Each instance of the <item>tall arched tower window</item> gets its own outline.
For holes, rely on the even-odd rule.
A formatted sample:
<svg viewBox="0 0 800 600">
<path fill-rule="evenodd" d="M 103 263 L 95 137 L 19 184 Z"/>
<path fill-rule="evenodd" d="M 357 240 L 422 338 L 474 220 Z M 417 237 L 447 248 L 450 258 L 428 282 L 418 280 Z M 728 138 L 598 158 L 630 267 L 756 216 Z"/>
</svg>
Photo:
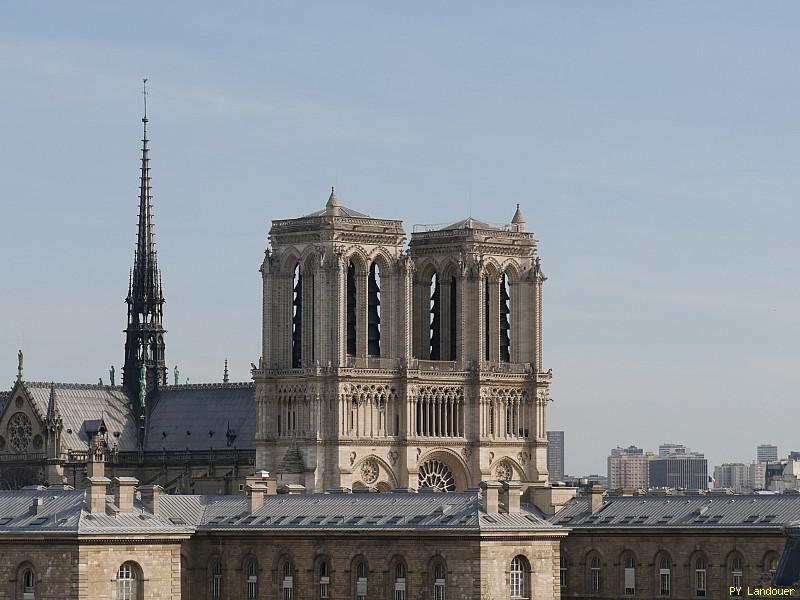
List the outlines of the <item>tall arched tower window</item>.
<svg viewBox="0 0 800 600">
<path fill-rule="evenodd" d="M 440 349 L 441 343 L 441 279 L 439 273 L 433 273 L 431 280 L 430 313 L 430 360 L 441 360 L 441 355 Z"/>
<path fill-rule="evenodd" d="M 346 283 L 346 346 L 348 355 L 355 356 L 357 351 L 357 307 L 356 284 L 356 271 L 355 266 L 351 260 L 348 263 Z"/>
<path fill-rule="evenodd" d="M 491 356 L 491 286 L 489 277 L 484 277 L 484 360 L 488 362 Z"/>
<path fill-rule="evenodd" d="M 510 282 L 507 274 L 503 273 L 500 280 L 499 292 L 500 296 L 499 299 L 500 304 L 499 308 L 500 320 L 500 358 L 501 362 L 510 362 L 511 352 L 511 308 L 511 293 Z"/>
<path fill-rule="evenodd" d="M 453 361 L 457 360 L 457 346 L 458 338 L 457 315 L 457 279 L 455 275 L 450 279 L 449 302 L 449 360 Z"/>
<path fill-rule="evenodd" d="M 380 286 L 380 270 L 377 264 L 373 262 L 370 267 L 368 285 L 368 356 L 381 356 L 381 336 L 380 299 L 381 295 Z"/>
<path fill-rule="evenodd" d="M 298 263 L 293 272 L 293 301 L 292 330 L 292 368 L 301 368 L 302 364 L 302 315 L 303 311 L 302 296 L 302 278 L 300 266 Z"/>
</svg>

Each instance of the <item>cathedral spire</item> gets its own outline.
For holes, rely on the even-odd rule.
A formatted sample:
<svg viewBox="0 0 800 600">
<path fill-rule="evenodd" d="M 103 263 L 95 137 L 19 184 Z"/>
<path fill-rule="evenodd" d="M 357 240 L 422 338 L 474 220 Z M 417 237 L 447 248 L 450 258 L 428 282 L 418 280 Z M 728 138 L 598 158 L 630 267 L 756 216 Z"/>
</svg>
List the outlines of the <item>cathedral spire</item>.
<svg viewBox="0 0 800 600">
<path fill-rule="evenodd" d="M 139 206 L 137 237 L 133 268 L 129 285 L 129 292 L 126 301 L 128 305 L 128 324 L 126 332 L 125 365 L 123 369 L 123 384 L 133 401 L 144 408 L 140 393 L 141 381 L 145 383 L 144 397 L 166 382 L 166 369 L 164 357 L 164 330 L 162 324 L 164 300 L 161 287 L 161 278 L 158 266 L 153 223 L 153 202 L 150 169 L 147 105 L 147 79 L 144 79 L 143 95 L 144 99 L 143 132 L 141 156 Z M 146 372 L 143 379 L 140 374 L 143 366 Z"/>
</svg>

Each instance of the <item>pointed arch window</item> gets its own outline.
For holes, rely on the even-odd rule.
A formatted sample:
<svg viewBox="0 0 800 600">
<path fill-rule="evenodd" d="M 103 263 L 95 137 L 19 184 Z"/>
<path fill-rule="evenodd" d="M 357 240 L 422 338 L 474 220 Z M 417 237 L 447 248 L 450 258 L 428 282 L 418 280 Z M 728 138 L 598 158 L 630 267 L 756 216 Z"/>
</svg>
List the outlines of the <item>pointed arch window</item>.
<svg viewBox="0 0 800 600">
<path fill-rule="evenodd" d="M 484 360 L 488 362 L 491 356 L 491 286 L 489 277 L 484 277 Z"/>
<path fill-rule="evenodd" d="M 356 282 L 356 271 L 354 263 L 350 260 L 348 264 L 346 279 L 346 350 L 348 355 L 355 356 L 357 351 L 357 305 Z"/>
<path fill-rule="evenodd" d="M 511 294 L 510 281 L 507 274 L 503 273 L 500 278 L 499 293 L 500 337 L 500 362 L 510 362 L 511 352 L 511 308 Z"/>
<path fill-rule="evenodd" d="M 377 264 L 373 262 L 370 267 L 368 282 L 368 356 L 381 356 L 381 291 L 380 287 L 381 281 L 381 275 L 380 270 Z"/>
<path fill-rule="evenodd" d="M 301 368 L 302 364 L 302 315 L 303 311 L 302 292 L 302 276 L 299 262 L 295 267 L 293 273 L 293 296 L 292 335 L 292 368 Z"/>
<path fill-rule="evenodd" d="M 430 360 L 440 360 L 441 358 L 441 296 L 441 278 L 438 272 L 432 275 L 430 287 L 431 288 L 430 305 Z"/>
</svg>

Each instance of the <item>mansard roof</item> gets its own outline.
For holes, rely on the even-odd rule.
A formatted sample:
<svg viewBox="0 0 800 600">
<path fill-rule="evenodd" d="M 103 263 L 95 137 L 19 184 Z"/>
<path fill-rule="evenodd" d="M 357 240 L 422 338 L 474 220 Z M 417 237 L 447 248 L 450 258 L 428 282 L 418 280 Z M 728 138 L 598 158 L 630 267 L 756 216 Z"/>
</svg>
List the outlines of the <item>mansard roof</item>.
<svg viewBox="0 0 800 600">
<path fill-rule="evenodd" d="M 193 384 L 161 387 L 152 405 L 145 444 L 145 450 L 201 450 L 235 448 L 244 449 L 255 449 L 256 412 L 255 407 L 255 387 L 252 382 L 240 383 Z"/>
<path fill-rule="evenodd" d="M 264 505 L 251 514 L 247 497 L 240 495 L 162 495 L 158 514 L 151 514 L 138 499 L 134 499 L 133 512 L 122 513 L 115 505 L 113 496 L 106 496 L 106 512 L 89 514 L 86 510 L 85 491 L 55 486 L 50 488 L 38 487 L 15 491 L 0 491 L 0 535 L 20 533 L 111 534 L 151 534 L 155 533 L 188 534 L 198 531 L 242 531 L 323 533 L 328 532 L 356 533 L 370 531 L 424 531 L 430 533 L 536 532 L 558 536 L 565 535 L 568 530 L 547 522 L 535 508 L 523 504 L 520 513 L 484 513 L 477 492 L 448 493 L 365 493 L 283 494 L 264 497 Z M 41 498 L 44 504 L 35 512 L 32 507 L 35 498 Z"/>
<path fill-rule="evenodd" d="M 135 450 L 137 446 L 136 429 L 136 419 L 130 408 L 130 400 L 122 387 L 114 386 L 57 383 L 53 384 L 63 425 L 61 436 L 62 447 L 67 450 L 86 450 L 89 444 L 92 423 L 102 421 L 107 428 L 109 445 L 122 451 Z M 37 412 L 43 419 L 47 413 L 51 387 L 51 383 L 26 381 L 22 384 L 30 396 Z"/>
<path fill-rule="evenodd" d="M 548 520 L 553 523 L 569 527 L 576 530 L 587 529 L 690 528 L 740 528 L 747 529 L 760 528 L 779 529 L 795 521 L 800 513 L 800 495 L 757 494 L 753 495 L 699 496 L 656 496 L 606 497 L 601 507 L 593 513 L 589 511 L 589 501 L 587 497 L 574 498 L 564 508 Z"/>
</svg>

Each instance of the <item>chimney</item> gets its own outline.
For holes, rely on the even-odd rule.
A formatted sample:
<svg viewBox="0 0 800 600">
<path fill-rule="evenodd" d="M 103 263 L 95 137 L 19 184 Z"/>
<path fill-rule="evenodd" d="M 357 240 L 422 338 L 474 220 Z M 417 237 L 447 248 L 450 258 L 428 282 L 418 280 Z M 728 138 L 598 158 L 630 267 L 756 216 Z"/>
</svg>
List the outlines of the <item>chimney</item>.
<svg viewBox="0 0 800 600">
<path fill-rule="evenodd" d="M 257 481 L 247 485 L 246 486 L 246 491 L 249 502 L 249 512 L 254 513 L 262 507 L 264 502 L 264 497 L 267 493 L 267 485 L 263 482 Z"/>
<path fill-rule="evenodd" d="M 497 481 L 485 481 L 481 483 L 482 496 L 483 500 L 482 505 L 484 512 L 489 513 L 494 513 L 499 512 L 499 491 L 501 487 L 501 483 Z"/>
<path fill-rule="evenodd" d="M 505 506 L 505 512 L 510 513 L 520 513 L 520 499 L 522 491 L 522 484 L 518 481 L 505 481 L 502 485 L 501 501 Z"/>
<path fill-rule="evenodd" d="M 305 493 L 305 486 L 298 484 L 288 484 L 284 487 L 286 487 L 286 492 L 291 495 L 296 495 Z"/>
<path fill-rule="evenodd" d="M 101 476 L 91 476 L 87 479 L 88 483 L 88 497 L 87 501 L 88 507 L 88 512 L 93 513 L 105 513 L 107 489 L 111 482 L 108 478 Z"/>
<path fill-rule="evenodd" d="M 139 483 L 138 479 L 131 477 L 114 477 L 114 501 L 120 512 L 126 513 L 133 512 L 133 504 L 135 488 Z"/>
<path fill-rule="evenodd" d="M 138 488 L 140 493 L 141 501 L 145 508 L 153 515 L 159 514 L 160 508 L 160 499 L 164 491 L 160 485 L 145 485 Z"/>
<path fill-rule="evenodd" d="M 38 497 L 35 497 L 31 506 L 31 513 L 34 515 L 38 515 L 43 511 L 44 503 L 44 498 Z"/>
<path fill-rule="evenodd" d="M 603 501 L 604 488 L 599 485 L 593 485 L 589 493 L 589 506 L 592 513 L 596 512 L 602 505 Z"/>
<path fill-rule="evenodd" d="M 104 442 L 102 437 L 98 432 L 93 439 L 90 445 L 88 455 L 88 462 L 87 469 L 89 478 L 105 478 L 104 469 L 105 456 L 104 447 Z"/>
<path fill-rule="evenodd" d="M 265 470 L 261 470 L 252 475 L 245 478 L 245 490 L 247 494 L 247 488 L 258 482 L 265 484 L 266 488 L 265 493 L 268 495 L 277 495 L 277 480 L 269 475 L 269 472 Z"/>
</svg>

